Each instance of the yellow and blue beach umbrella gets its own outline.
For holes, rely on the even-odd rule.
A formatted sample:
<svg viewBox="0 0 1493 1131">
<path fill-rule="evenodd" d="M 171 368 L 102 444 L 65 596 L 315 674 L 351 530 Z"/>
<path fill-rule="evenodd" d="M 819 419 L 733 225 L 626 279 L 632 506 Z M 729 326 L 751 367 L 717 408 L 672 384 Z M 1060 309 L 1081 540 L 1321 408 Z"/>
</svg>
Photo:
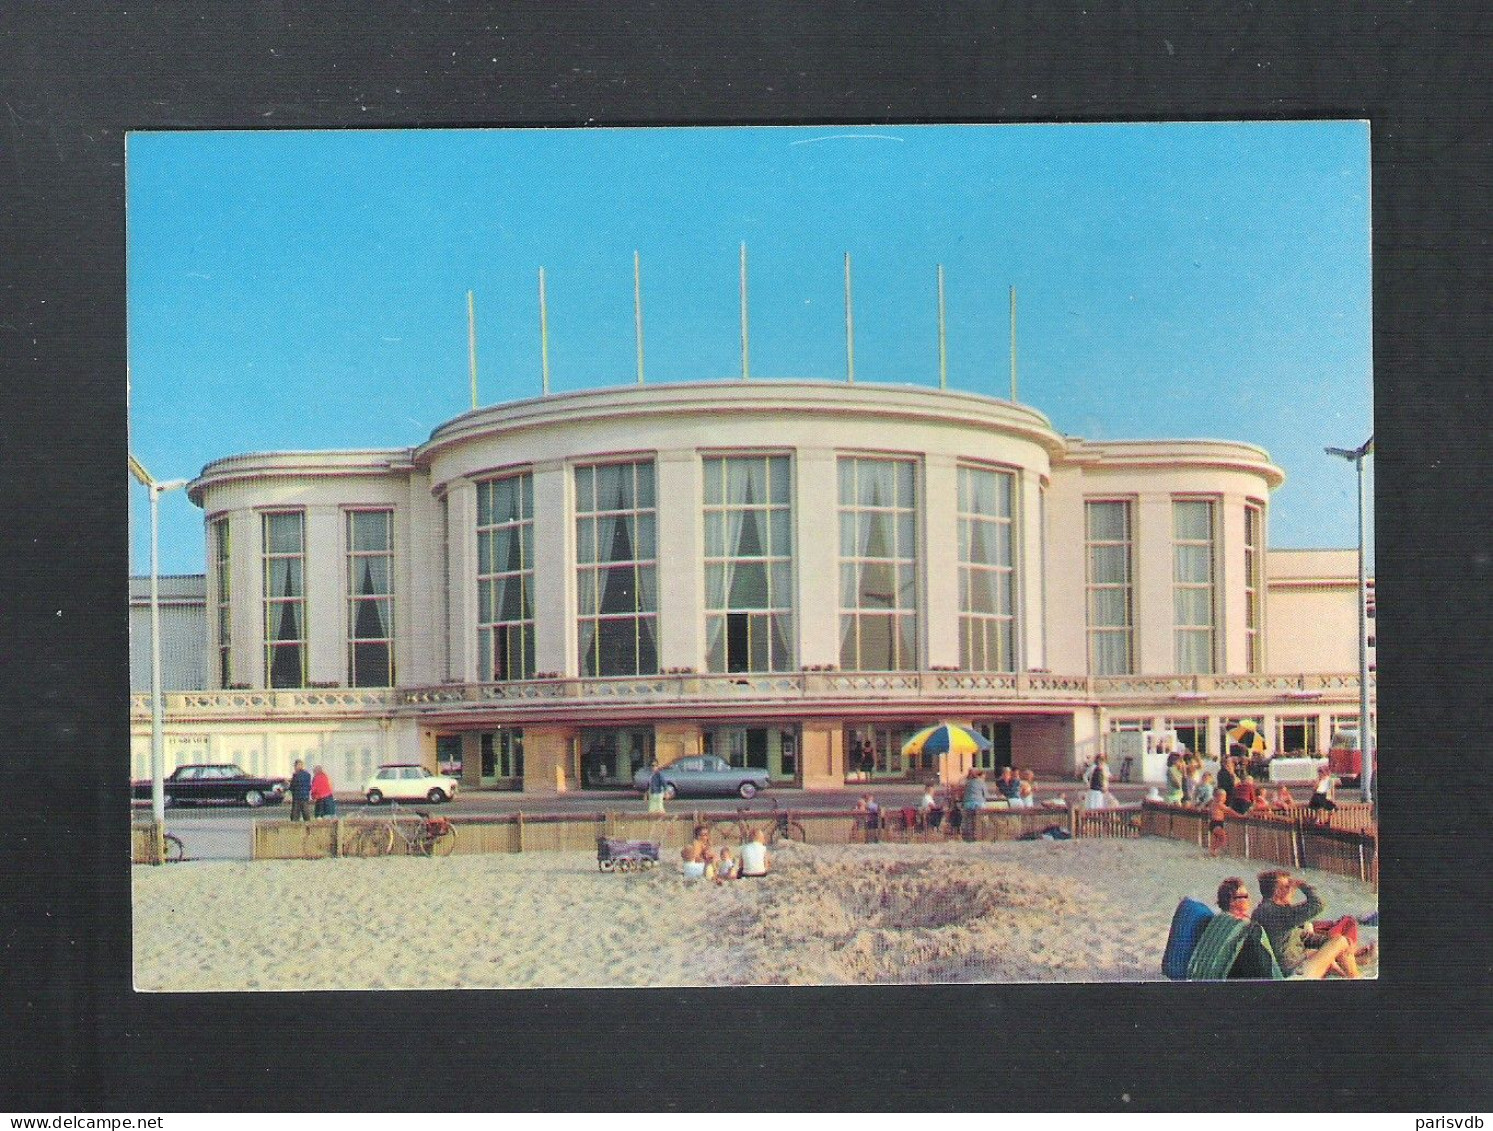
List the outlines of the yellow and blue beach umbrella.
<svg viewBox="0 0 1493 1131">
<path fill-rule="evenodd" d="M 912 736 L 902 747 L 903 757 L 916 757 L 924 754 L 939 755 L 951 752 L 959 756 L 972 755 L 976 752 L 990 750 L 991 742 L 977 733 L 957 724 L 943 723 L 924 729 Z"/>
<path fill-rule="evenodd" d="M 1268 749 L 1266 741 L 1260 733 L 1255 720 L 1245 719 L 1236 726 L 1228 731 L 1228 737 L 1231 743 L 1237 743 L 1244 746 L 1250 755 L 1262 754 Z"/>
</svg>

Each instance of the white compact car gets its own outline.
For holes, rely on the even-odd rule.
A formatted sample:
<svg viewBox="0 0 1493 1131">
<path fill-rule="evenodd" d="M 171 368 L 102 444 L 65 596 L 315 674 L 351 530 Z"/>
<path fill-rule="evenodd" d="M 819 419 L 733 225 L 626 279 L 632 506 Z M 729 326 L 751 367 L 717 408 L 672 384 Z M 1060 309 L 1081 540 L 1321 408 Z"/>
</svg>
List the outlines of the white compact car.
<svg viewBox="0 0 1493 1131">
<path fill-rule="evenodd" d="M 365 785 L 364 794 L 369 805 L 378 805 L 386 800 L 401 801 L 427 801 L 431 803 L 442 803 L 453 799 L 458 789 L 458 780 L 450 776 L 434 774 L 419 764 L 390 764 L 381 766 Z"/>
</svg>

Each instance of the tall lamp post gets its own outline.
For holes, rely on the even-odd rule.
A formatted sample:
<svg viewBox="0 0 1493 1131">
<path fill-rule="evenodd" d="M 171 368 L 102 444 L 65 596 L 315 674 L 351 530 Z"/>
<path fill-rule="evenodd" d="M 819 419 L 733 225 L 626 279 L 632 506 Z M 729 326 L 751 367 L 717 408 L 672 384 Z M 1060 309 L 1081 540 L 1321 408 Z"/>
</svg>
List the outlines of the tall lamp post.
<svg viewBox="0 0 1493 1131">
<path fill-rule="evenodd" d="M 1362 799 L 1366 804 L 1372 801 L 1374 744 L 1370 720 L 1368 666 L 1367 585 L 1365 551 L 1365 491 L 1363 465 L 1364 459 L 1373 453 L 1373 438 L 1371 435 L 1360 447 L 1350 450 L 1332 447 L 1325 448 L 1325 453 L 1354 463 L 1357 475 L 1358 497 L 1358 607 L 1360 706 L 1359 741 L 1361 761 L 1360 784 Z"/>
<path fill-rule="evenodd" d="M 151 764 L 152 782 L 152 811 L 158 834 L 164 824 L 164 750 L 159 598 L 158 535 L 159 523 L 159 497 L 165 492 L 185 487 L 189 481 L 185 479 L 156 481 L 134 456 L 128 456 L 130 473 L 149 491 L 151 534 L 150 567 L 151 685 L 152 729 Z"/>
</svg>

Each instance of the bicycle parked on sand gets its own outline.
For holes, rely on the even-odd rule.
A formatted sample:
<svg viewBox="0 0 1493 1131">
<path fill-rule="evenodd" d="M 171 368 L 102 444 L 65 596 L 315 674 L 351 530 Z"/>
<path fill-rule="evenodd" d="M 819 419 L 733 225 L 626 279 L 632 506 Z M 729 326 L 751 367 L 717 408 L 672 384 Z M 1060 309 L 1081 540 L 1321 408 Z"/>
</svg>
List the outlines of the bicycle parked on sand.
<svg viewBox="0 0 1493 1131">
<path fill-rule="evenodd" d="M 391 811 L 388 817 L 373 821 L 358 822 L 363 827 L 349 838 L 350 855 L 379 856 L 396 854 L 397 846 L 403 846 L 398 855 L 446 857 L 453 853 L 457 837 L 457 829 L 450 820 L 421 811 L 406 815 L 400 811 L 397 803 L 391 803 Z"/>
</svg>

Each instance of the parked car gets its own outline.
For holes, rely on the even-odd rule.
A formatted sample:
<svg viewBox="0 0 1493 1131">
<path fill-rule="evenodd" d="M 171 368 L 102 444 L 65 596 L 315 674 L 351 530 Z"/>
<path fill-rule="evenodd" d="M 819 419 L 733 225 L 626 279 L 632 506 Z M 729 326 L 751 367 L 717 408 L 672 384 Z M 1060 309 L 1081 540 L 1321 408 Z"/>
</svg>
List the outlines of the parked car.
<svg viewBox="0 0 1493 1131">
<path fill-rule="evenodd" d="M 717 756 L 694 756 L 679 759 L 661 768 L 665 783 L 664 797 L 671 799 L 677 795 L 726 795 L 737 794 L 748 800 L 769 786 L 768 772 L 764 769 L 733 767 Z M 651 772 L 645 767 L 634 775 L 633 783 L 638 792 L 646 793 Z"/>
<path fill-rule="evenodd" d="M 399 801 L 427 801 L 434 804 L 446 802 L 455 797 L 459 783 L 455 777 L 433 773 L 420 764 L 387 764 L 380 767 L 368 781 L 364 790 L 365 798 L 370 805 L 377 805 L 386 800 Z"/>
<path fill-rule="evenodd" d="M 281 804 L 288 785 L 287 779 L 249 775 L 235 764 L 194 764 L 179 766 L 163 780 L 166 805 L 210 803 L 244 804 L 250 807 Z M 152 796 L 152 781 L 145 780 L 132 782 L 132 793 L 135 800 L 150 800 Z"/>
<path fill-rule="evenodd" d="M 1334 734 L 1328 752 L 1328 770 L 1345 785 L 1357 786 L 1362 770 L 1362 758 L 1358 732 L 1354 730 L 1342 730 Z"/>
</svg>

